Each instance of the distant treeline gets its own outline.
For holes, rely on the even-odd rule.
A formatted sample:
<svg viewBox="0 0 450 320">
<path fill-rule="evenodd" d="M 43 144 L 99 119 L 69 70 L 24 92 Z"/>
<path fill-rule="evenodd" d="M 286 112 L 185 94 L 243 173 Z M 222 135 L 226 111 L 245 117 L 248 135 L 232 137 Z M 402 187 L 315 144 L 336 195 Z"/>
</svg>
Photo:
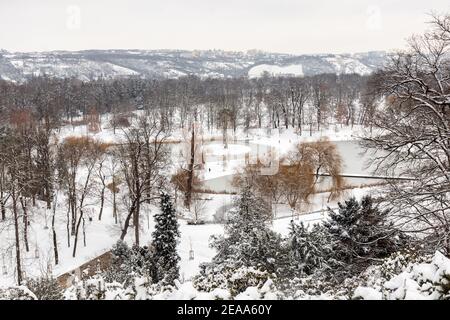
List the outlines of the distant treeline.
<svg viewBox="0 0 450 320">
<path fill-rule="evenodd" d="M 59 79 L 44 77 L 36 77 L 22 85 L 0 80 L 0 120 L 2 124 L 18 121 L 17 114 L 24 111 L 36 121 L 44 121 L 53 127 L 58 127 L 64 123 L 76 124 L 82 116 L 110 113 L 117 115 L 140 109 L 156 112 L 169 129 L 186 127 L 192 121 L 202 121 L 208 128 L 223 127 L 223 119 L 226 118 L 230 128 L 235 130 L 239 127 L 246 129 L 267 127 L 280 128 L 295 128 L 300 131 L 320 129 L 323 125 L 334 124 L 350 125 L 359 124 L 370 125 L 379 101 L 378 96 L 374 94 L 370 84 L 372 76 L 361 76 L 357 74 L 321 74 L 321 75 L 302 77 L 272 77 L 266 76 L 256 79 L 241 78 L 223 79 L 202 79 L 192 76 L 176 79 L 154 80 L 138 78 L 132 78 L 83 82 L 76 79 Z"/>
</svg>

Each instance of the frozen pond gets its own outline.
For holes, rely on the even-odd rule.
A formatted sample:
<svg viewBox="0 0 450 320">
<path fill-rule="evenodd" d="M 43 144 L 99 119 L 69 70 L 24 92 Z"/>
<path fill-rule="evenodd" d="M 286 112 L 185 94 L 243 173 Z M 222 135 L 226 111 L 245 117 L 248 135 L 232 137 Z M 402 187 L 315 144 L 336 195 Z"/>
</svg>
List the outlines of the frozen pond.
<svg viewBox="0 0 450 320">
<path fill-rule="evenodd" d="M 343 160 L 343 174 L 362 175 L 372 175 L 374 168 L 368 164 L 372 155 L 359 145 L 358 141 L 348 140 L 350 141 L 334 141 Z M 217 192 L 228 191 L 235 191 L 235 189 L 232 185 L 234 174 L 226 175 L 209 179 L 204 181 L 204 188 Z M 383 181 L 379 179 L 363 178 L 355 178 L 345 178 L 345 183 L 352 185 L 373 184 Z M 268 146 L 259 144 L 249 143 L 248 145 L 251 149 L 253 154 L 257 153 L 262 154 L 266 154 L 269 149 Z M 321 188 L 326 188 L 330 178 L 324 177 L 321 186 Z M 241 157 L 241 155 L 230 156 L 228 160 L 232 160 Z M 223 159 L 223 155 L 214 158 L 214 160 Z"/>
<path fill-rule="evenodd" d="M 344 167 L 343 168 L 343 173 L 347 174 L 364 175 L 372 175 L 375 168 L 370 166 L 369 165 L 370 160 L 373 155 L 371 151 L 366 152 L 364 148 L 360 146 L 359 142 L 354 140 L 348 141 L 340 141 L 334 142 L 343 160 Z"/>
</svg>

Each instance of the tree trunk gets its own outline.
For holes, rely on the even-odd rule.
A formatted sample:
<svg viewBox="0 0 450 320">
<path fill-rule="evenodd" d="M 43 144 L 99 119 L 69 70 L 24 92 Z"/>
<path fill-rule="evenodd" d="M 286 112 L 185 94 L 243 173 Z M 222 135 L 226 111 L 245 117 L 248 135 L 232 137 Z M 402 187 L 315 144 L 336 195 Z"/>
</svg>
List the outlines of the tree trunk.
<svg viewBox="0 0 450 320">
<path fill-rule="evenodd" d="M 140 242 L 139 232 L 140 220 L 139 222 L 140 210 L 140 203 L 141 202 L 137 201 L 133 216 L 133 222 L 135 234 L 135 245 L 138 246 L 139 246 Z"/>
<path fill-rule="evenodd" d="M 85 218 L 82 218 L 83 222 L 83 246 L 86 247 L 86 235 L 85 222 Z"/>
<path fill-rule="evenodd" d="M 84 210 L 80 209 L 80 213 L 77 224 L 76 225 L 75 236 L 74 243 L 73 252 L 72 256 L 75 257 L 76 255 L 77 246 L 79 230 L 81 223 L 81 222 L 83 219 L 83 211 Z"/>
<path fill-rule="evenodd" d="M 302 134 L 302 109 L 300 106 L 298 113 L 298 126 L 300 137 Z"/>
<path fill-rule="evenodd" d="M 3 199 L 4 195 L 4 188 L 3 190 L 4 185 L 3 184 L 5 179 L 4 178 L 4 167 L 3 165 L 0 169 L 1 169 L 0 174 L 0 203 L 1 219 L 3 222 L 6 218 L 6 209 L 5 202 L 7 202 Z"/>
<path fill-rule="evenodd" d="M 70 219 L 71 203 L 69 198 L 68 202 L 67 215 L 66 214 L 67 220 L 66 226 L 67 232 L 67 244 L 70 249 L 70 238 L 71 234 L 70 229 Z"/>
<path fill-rule="evenodd" d="M 135 209 L 136 204 L 136 200 L 134 200 L 130 208 L 130 210 L 125 220 L 124 225 L 120 238 L 121 240 L 125 240 L 124 239 L 127 233 L 129 227 L 130 221 Z"/>
<path fill-rule="evenodd" d="M 73 189 L 71 193 L 69 197 L 70 197 L 71 204 L 70 205 L 72 217 L 71 215 L 71 235 L 73 235 L 75 234 L 76 222 L 77 221 L 76 198 L 75 190 L 74 189 L 76 187 L 73 187 Z"/>
<path fill-rule="evenodd" d="M 118 222 L 117 212 L 116 197 L 115 180 L 113 176 L 113 216 L 115 220 L 115 224 L 119 223 Z"/>
<path fill-rule="evenodd" d="M 17 205 L 17 201 L 14 190 L 12 195 L 13 209 L 14 220 L 15 236 L 15 241 L 16 259 L 16 263 L 17 277 L 18 285 L 22 285 L 22 273 L 21 260 L 20 247 L 19 226 L 18 220 Z"/>
<path fill-rule="evenodd" d="M 190 210 L 191 203 L 192 199 L 193 179 L 194 173 L 195 149 L 195 133 L 194 126 L 192 126 L 191 146 L 190 155 L 190 162 L 188 168 L 188 176 L 186 192 L 185 206 Z"/>
<path fill-rule="evenodd" d="M 54 255 L 55 265 L 58 265 L 59 261 L 58 249 L 57 244 L 57 236 L 55 226 L 56 205 L 56 203 L 55 202 L 53 210 L 52 223 L 52 235 L 53 245 Z M 70 246 L 70 241 L 69 244 Z"/>
<path fill-rule="evenodd" d="M 23 216 L 24 232 L 24 240 L 26 252 L 29 252 L 28 232 L 28 213 L 26 208 L 26 204 L 24 201 L 22 196 L 19 198 L 23 212 Z"/>
<path fill-rule="evenodd" d="M 0 204 L 1 216 L 2 221 L 6 220 L 6 207 L 4 202 L 1 196 L 0 200 Z"/>
<path fill-rule="evenodd" d="M 5 204 L 6 200 L 4 200 L 4 188 L 3 190 L 4 185 L 3 184 L 5 179 L 4 178 L 4 167 L 2 166 L 0 173 L 0 203 L 1 219 L 2 221 L 6 220 L 6 206 Z"/>
<path fill-rule="evenodd" d="M 46 180 L 50 178 L 48 176 L 45 180 L 45 195 L 47 207 L 47 209 L 51 209 L 51 192 L 50 183 Z"/>
<path fill-rule="evenodd" d="M 228 127 L 228 121 L 226 120 L 224 120 L 223 127 L 223 136 L 224 148 L 227 149 L 228 147 L 227 131 Z"/>
<path fill-rule="evenodd" d="M 317 109 L 317 130 L 320 131 L 321 114 L 321 109 L 319 106 Z"/>
<path fill-rule="evenodd" d="M 105 196 L 104 198 L 105 192 L 105 186 L 103 185 L 101 193 L 101 203 L 99 215 L 98 220 L 101 220 L 104 206 L 104 200 Z"/>
</svg>

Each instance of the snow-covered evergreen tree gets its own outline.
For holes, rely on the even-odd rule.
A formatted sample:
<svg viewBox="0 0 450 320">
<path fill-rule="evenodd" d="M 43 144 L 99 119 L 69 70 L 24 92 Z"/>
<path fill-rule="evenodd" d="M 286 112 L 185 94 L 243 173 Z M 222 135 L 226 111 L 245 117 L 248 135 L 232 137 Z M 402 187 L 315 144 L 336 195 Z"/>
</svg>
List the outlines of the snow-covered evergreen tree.
<svg viewBox="0 0 450 320">
<path fill-rule="evenodd" d="M 202 285 L 200 286 L 206 290 L 218 287 L 227 287 L 230 285 L 227 279 L 237 272 L 250 268 L 270 275 L 278 272 L 281 261 L 285 257 L 282 245 L 282 240 L 280 236 L 271 230 L 267 224 L 271 214 L 270 208 L 263 199 L 258 197 L 251 191 L 250 187 L 244 187 L 239 198 L 235 201 L 233 209 L 228 214 L 227 221 L 225 227 L 225 235 L 213 237 L 211 246 L 217 250 L 217 254 L 213 258 L 211 263 L 201 265 L 201 273 L 195 282 Z M 254 279 L 247 279 L 243 282 L 251 283 Z M 251 275 L 256 274 L 253 272 L 249 272 L 245 274 Z M 212 285 L 209 289 L 207 282 Z"/>
<path fill-rule="evenodd" d="M 179 278 L 179 267 L 178 263 L 180 258 L 177 252 L 177 245 L 179 236 L 180 236 L 178 223 L 175 209 L 169 195 L 163 191 L 161 194 L 161 209 L 159 213 L 155 214 L 155 229 L 152 234 L 153 240 L 152 245 L 153 255 L 152 259 L 153 263 L 152 277 L 153 283 L 158 283 L 162 281 L 165 284 L 173 284 L 175 279 Z"/>
<path fill-rule="evenodd" d="M 213 262 L 226 264 L 230 267 L 237 268 L 242 266 L 253 267 L 272 273 L 276 271 L 276 264 L 277 256 L 282 253 L 280 249 L 281 237 L 272 231 L 267 224 L 271 214 L 270 208 L 264 200 L 258 197 L 251 191 L 250 187 L 245 187 L 229 214 L 227 222 L 225 226 L 225 236 L 216 238 L 212 245 L 217 251 L 217 255 L 213 258 Z"/>
<path fill-rule="evenodd" d="M 351 198 L 343 204 L 339 203 L 339 212 L 329 211 L 329 220 L 324 223 L 325 228 L 331 233 L 334 258 L 345 265 L 356 265 L 360 263 L 364 266 L 366 262 L 372 259 L 382 258 L 400 249 L 405 239 L 402 233 L 394 228 L 391 222 L 387 220 L 388 211 L 381 211 L 378 207 L 373 205 L 373 199 L 369 196 L 365 196 L 360 203 L 354 198 Z"/>
<path fill-rule="evenodd" d="M 111 264 L 105 273 L 105 278 L 109 281 L 116 281 L 120 283 L 124 283 L 128 282 L 127 279 L 131 280 L 132 271 L 127 263 L 130 259 L 131 254 L 131 250 L 125 242 L 120 240 L 112 247 L 111 252 L 112 257 Z"/>
<path fill-rule="evenodd" d="M 118 240 L 111 250 L 111 253 L 113 257 L 112 264 L 120 264 L 129 259 L 129 257 L 131 253 L 130 249 L 126 243 L 127 242 L 121 241 L 123 240 Z"/>
<path fill-rule="evenodd" d="M 352 236 L 357 232 L 357 224 L 360 214 L 360 206 L 357 200 L 353 197 L 343 203 L 338 203 L 339 208 L 338 212 L 329 209 L 329 220 L 324 223 L 324 225 L 332 236 L 334 256 L 337 260 L 347 263 L 351 263 L 353 259 L 353 246 L 355 245 L 352 240 Z"/>
<path fill-rule="evenodd" d="M 359 244 L 357 254 L 361 257 L 385 257 L 402 248 L 405 244 L 407 240 L 405 235 L 397 229 L 394 226 L 393 222 L 388 219 L 389 210 L 382 211 L 376 206 L 374 205 L 372 197 L 366 195 L 361 201 L 361 216 L 358 223 L 359 231 L 356 235 L 355 243 Z"/>
</svg>

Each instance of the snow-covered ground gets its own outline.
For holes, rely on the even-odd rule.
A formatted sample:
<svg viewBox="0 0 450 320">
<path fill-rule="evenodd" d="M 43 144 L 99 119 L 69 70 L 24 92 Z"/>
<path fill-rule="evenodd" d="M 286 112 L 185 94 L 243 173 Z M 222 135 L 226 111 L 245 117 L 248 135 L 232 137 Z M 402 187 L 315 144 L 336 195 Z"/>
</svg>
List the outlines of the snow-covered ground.
<svg viewBox="0 0 450 320">
<path fill-rule="evenodd" d="M 112 214 L 111 194 L 107 191 L 102 221 L 98 221 L 99 197 L 93 193 L 87 202 L 85 231 L 86 235 L 86 247 L 80 234 L 76 257 L 72 257 L 73 237 L 69 248 L 67 244 L 67 212 L 64 195 L 59 195 L 56 213 L 56 226 L 59 254 L 59 264 L 54 266 L 50 223 L 52 212 L 46 210 L 43 203 L 38 202 L 36 207 L 29 206 L 30 216 L 29 239 L 31 249 L 27 253 L 22 246 L 22 260 L 24 272 L 28 276 L 39 276 L 47 273 L 49 266 L 53 275 L 60 275 L 72 270 L 84 263 L 97 257 L 110 249 L 120 236 L 120 224 L 115 224 Z M 299 142 L 314 141 L 324 137 L 336 142 L 344 158 L 346 173 L 360 173 L 364 171 L 363 157 L 357 157 L 356 137 L 361 131 L 360 127 L 350 128 L 332 127 L 326 131 L 314 132 L 312 136 L 305 130 L 301 136 L 293 130 L 271 131 L 260 129 L 252 129 L 246 132 L 240 130 L 228 133 L 228 148 L 221 142 L 222 132 L 215 130 L 203 134 L 203 140 L 212 142 L 205 143 L 204 150 L 206 161 L 204 168 L 200 173 L 201 178 L 207 182 L 216 179 L 233 177 L 245 164 L 246 155 L 262 154 L 266 155 L 269 150 L 275 149 L 278 156 L 285 154 Z M 181 239 L 178 248 L 181 259 L 181 277 L 187 280 L 196 274 L 200 263 L 210 261 L 215 251 L 208 246 L 211 235 L 223 233 L 223 226 L 215 220 L 215 214 L 231 206 L 234 196 L 230 194 L 203 194 L 205 205 L 202 218 L 207 222 L 201 225 L 188 225 L 186 219 L 180 218 Z M 0 222 L 0 264 L 8 273 L 0 275 L 0 286 L 15 284 L 15 260 L 13 242 L 13 226 L 8 222 Z M 115 134 L 108 124 L 108 115 L 102 118 L 102 130 L 97 133 L 89 133 L 85 126 L 75 126 L 67 125 L 54 134 L 60 142 L 66 137 L 88 135 L 108 143 L 121 142 L 122 132 L 119 128 Z M 314 196 L 310 204 L 302 209 L 302 214 L 295 218 L 298 222 L 303 221 L 308 225 L 320 222 L 325 216 L 323 212 L 313 212 L 337 205 L 337 201 L 327 202 L 328 194 L 322 193 Z M 159 207 L 152 205 L 146 205 L 142 208 L 141 235 L 141 244 L 149 243 L 154 224 L 153 216 Z M 284 235 L 288 233 L 289 224 L 293 214 L 287 205 L 275 205 L 274 213 L 276 218 L 272 225 L 274 230 Z M 181 160 L 179 153 L 180 143 L 170 143 L 173 153 L 173 166 L 176 167 Z M 358 199 L 363 194 L 369 192 L 371 188 L 356 188 L 346 191 L 345 196 L 355 195 Z M 173 142 L 181 141 L 183 136 L 182 132 L 173 132 L 169 140 Z M 133 232 L 129 231 L 126 241 L 133 244 Z M 194 260 L 189 259 L 189 250 L 194 250 Z M 119 209 L 124 217 L 126 209 L 123 205 Z M 223 185 L 226 190 L 227 186 L 223 181 L 217 180 Z"/>
<path fill-rule="evenodd" d="M 73 240 L 72 238 L 71 247 L 67 247 L 65 210 L 58 208 L 56 224 L 58 237 L 59 265 L 51 267 L 53 275 L 58 276 L 74 269 L 78 266 L 97 257 L 111 249 L 120 236 L 120 226 L 114 223 L 111 205 L 105 205 L 102 221 L 98 221 L 98 204 L 94 204 L 86 217 L 92 217 L 92 221 L 86 220 L 86 248 L 83 244 L 81 236 L 78 244 L 76 257 L 72 258 Z M 200 225 L 188 225 L 185 219 L 179 219 L 181 236 L 178 250 L 181 258 L 180 271 L 182 278 L 188 280 L 199 271 L 198 267 L 200 263 L 209 262 L 214 255 L 214 250 L 209 247 L 209 240 L 212 235 L 223 233 L 223 224 L 213 223 L 213 215 L 221 206 L 231 204 L 234 196 L 230 195 L 207 194 L 208 200 L 205 209 L 205 219 L 207 223 Z M 26 253 L 23 247 L 23 268 L 27 276 L 41 276 L 46 274 L 48 265 L 53 265 L 52 236 L 50 227 L 51 217 L 52 212 L 46 212 L 44 203 L 39 203 L 37 207 L 32 210 L 31 222 L 29 232 L 30 252 Z M 1 237 L 2 249 L 8 274 L 0 276 L 0 285 L 12 285 L 15 281 L 14 267 L 15 269 L 14 247 L 4 245 L 12 243 L 14 236 L 12 226 L 6 227 L 1 224 Z M 142 217 L 141 244 L 149 244 L 154 226 L 153 216 L 159 209 L 153 206 L 143 207 Z M 272 225 L 273 229 L 283 235 L 287 235 L 292 217 L 290 209 L 282 204 L 277 207 L 277 216 Z M 318 223 L 326 216 L 323 212 L 311 213 L 293 217 L 295 222 L 303 221 L 307 225 Z M 133 243 L 133 233 L 131 229 L 126 239 L 129 243 Z M 321 204 L 311 206 L 311 211 L 320 210 Z M 189 260 L 189 252 L 192 248 L 194 252 L 194 260 Z M 353 189 L 352 194 L 360 196 L 361 190 Z"/>
</svg>

